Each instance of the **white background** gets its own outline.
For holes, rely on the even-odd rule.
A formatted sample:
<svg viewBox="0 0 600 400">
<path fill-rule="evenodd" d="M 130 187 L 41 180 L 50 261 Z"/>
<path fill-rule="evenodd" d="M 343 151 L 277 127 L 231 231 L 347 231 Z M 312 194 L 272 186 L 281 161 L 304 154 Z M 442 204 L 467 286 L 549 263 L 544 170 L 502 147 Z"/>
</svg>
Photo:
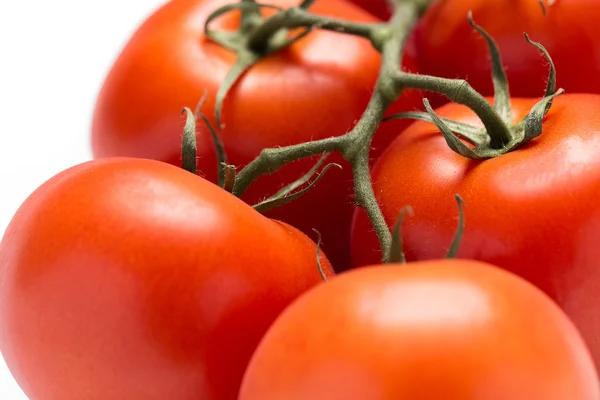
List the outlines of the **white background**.
<svg viewBox="0 0 600 400">
<path fill-rule="evenodd" d="M 96 96 L 104 78 L 116 56 L 136 27 L 164 0 L 105 0 L 101 1 L 79 0 L 2 0 L 0 4 L 0 234 L 4 233 L 6 226 L 21 203 L 36 187 L 55 174 L 75 164 L 90 159 L 89 132 L 92 112 Z M 27 400 L 15 382 L 0 357 L 0 400 Z"/>
</svg>

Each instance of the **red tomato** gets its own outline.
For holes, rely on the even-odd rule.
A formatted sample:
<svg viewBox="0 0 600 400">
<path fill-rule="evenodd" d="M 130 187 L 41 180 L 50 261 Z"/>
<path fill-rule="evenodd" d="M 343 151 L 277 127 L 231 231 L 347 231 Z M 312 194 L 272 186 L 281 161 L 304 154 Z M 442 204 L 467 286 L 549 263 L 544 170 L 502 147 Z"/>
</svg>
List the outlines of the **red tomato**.
<svg viewBox="0 0 600 400">
<path fill-rule="evenodd" d="M 179 113 L 183 106 L 194 107 L 206 89 L 209 98 L 203 110 L 213 121 L 215 95 L 236 55 L 204 37 L 204 23 L 209 13 L 232 0 L 173 0 L 160 9 L 143 24 L 127 44 L 108 76 L 98 99 L 92 129 L 92 142 L 95 157 L 116 156 L 148 157 L 180 165 L 180 140 L 183 123 Z M 316 31 L 286 50 L 261 61 L 244 76 L 226 98 L 222 118 L 225 128 L 220 132 L 231 163 L 241 167 L 255 158 L 263 148 L 294 144 L 342 134 L 351 129 L 366 107 L 379 71 L 380 56 L 367 40 L 334 32 Z M 344 170 L 332 169 L 311 193 L 297 201 L 265 214 L 290 223 L 311 236 L 316 228 L 322 233 L 324 249 L 337 268 L 343 269 L 349 265 L 349 233 L 352 215 L 352 176 L 350 168 L 339 156 L 332 156 L 329 161 L 342 163 Z M 291 164 L 274 175 L 263 177 L 251 187 L 244 199 L 253 204 L 307 173 L 319 157 Z M 311 10 L 317 13 L 362 22 L 378 22 L 376 18 L 343 0 L 317 0 Z M 198 168 L 208 180 L 216 181 L 216 160 L 210 135 L 205 126 L 198 126 Z M 408 122 L 387 124 L 378 134 L 373 157 L 377 156 Z M 213 22 L 212 30 L 236 29 L 240 21 L 234 12 Z M 408 91 L 393 109 L 412 109 L 421 104 L 420 97 Z M 273 0 L 266 3 L 283 6 L 298 5 L 298 0 Z M 414 69 L 414 57 L 409 55 L 404 58 L 408 69 Z"/>
<path fill-rule="evenodd" d="M 379 18 L 383 20 L 388 20 L 391 15 L 391 9 L 388 4 L 388 0 L 349 0 L 349 1 L 358 5 L 362 8 L 368 11 Z"/>
<path fill-rule="evenodd" d="M 572 400 L 597 400 L 600 393 L 594 365 L 581 337 L 570 321 L 550 299 L 532 285 L 498 268 L 471 261 L 439 261 L 368 267 L 341 274 L 325 284 L 310 290 L 289 306 L 269 329 L 252 358 L 242 384 L 240 400 L 300 400 L 317 399 L 340 400 L 419 400 L 423 399 L 468 400 Z"/>
<path fill-rule="evenodd" d="M 214 185 L 177 167 L 155 161 L 136 159 L 105 159 L 74 166 L 45 183 L 25 201 L 8 227 L 0 247 L 0 350 L 16 379 L 31 400 L 215 400 L 236 399 L 240 381 L 252 353 L 267 328 L 288 303 L 321 280 L 315 260 L 316 244 L 293 227 L 265 218 L 238 199 Z M 331 274 L 329 262 L 321 258 L 326 273 Z"/>
<path fill-rule="evenodd" d="M 490 56 L 486 41 L 470 27 L 467 18 L 468 11 L 473 11 L 474 21 L 488 32 L 498 44 L 509 81 L 512 96 L 537 97 L 543 95 L 548 73 L 548 65 L 540 52 L 525 41 L 523 32 L 528 33 L 532 40 L 540 42 L 546 47 L 553 59 L 557 70 L 558 87 L 564 88 L 568 92 L 583 92 L 600 93 L 600 25 L 597 20 L 600 13 L 600 2 L 587 0 L 559 0 L 547 7 L 547 13 L 545 17 L 537 0 L 437 0 L 428 9 L 415 34 L 419 59 L 419 69 L 421 73 L 451 78 L 465 78 L 478 91 L 489 96 L 493 95 Z"/>
<path fill-rule="evenodd" d="M 457 222 L 456 205 L 452 196 L 457 192 L 464 200 L 466 226 L 458 257 L 485 261 L 514 272 L 535 284 L 557 301 L 579 328 L 587 342 L 598 366 L 600 362 L 600 304 L 597 297 L 600 292 L 600 245 L 600 208 L 597 202 L 600 183 L 600 95 L 574 94 L 558 96 L 544 121 L 542 135 L 517 150 L 493 159 L 478 162 L 460 156 L 449 149 L 441 134 L 433 124 L 418 121 L 403 132 L 378 161 L 372 171 L 375 192 L 387 222 L 391 227 L 402 207 L 409 205 L 414 209 L 414 216 L 405 219 L 402 230 L 407 260 L 424 260 L 442 257 L 452 240 Z M 376 239 L 363 212 L 356 210 L 352 234 L 353 261 L 357 265 L 368 265 L 380 259 Z M 482 126 L 473 112 L 461 105 L 449 104 L 438 109 L 439 115 L 456 121 Z M 514 120 L 524 117 L 537 99 L 512 99 Z"/>
</svg>

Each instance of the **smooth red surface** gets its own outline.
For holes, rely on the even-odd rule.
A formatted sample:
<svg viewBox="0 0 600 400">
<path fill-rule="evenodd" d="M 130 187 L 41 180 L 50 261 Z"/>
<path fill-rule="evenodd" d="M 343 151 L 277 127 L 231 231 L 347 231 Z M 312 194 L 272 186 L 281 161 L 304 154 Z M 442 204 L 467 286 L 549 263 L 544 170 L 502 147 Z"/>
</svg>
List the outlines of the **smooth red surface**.
<svg viewBox="0 0 600 400">
<path fill-rule="evenodd" d="M 600 2 L 593 0 L 558 0 L 551 6 L 547 6 L 547 13 L 545 17 L 537 0 L 435 0 L 421 21 L 416 33 L 420 72 L 443 77 L 466 79 L 476 90 L 485 95 L 493 95 L 490 56 L 486 41 L 468 24 L 467 13 L 472 10 L 474 21 L 488 32 L 498 44 L 509 81 L 511 94 L 516 97 L 538 97 L 543 95 L 548 74 L 548 62 L 537 49 L 526 42 L 523 33 L 527 33 L 533 41 L 539 42 L 546 47 L 556 66 L 558 87 L 564 88 L 567 93 L 600 93 L 600 26 L 598 19 L 600 12 Z"/>
<path fill-rule="evenodd" d="M 581 337 L 572 324 L 554 303 L 532 285 L 502 270 L 482 263 L 452 260 L 398 265 L 373 266 L 346 272 L 309 291 L 286 309 L 269 330 L 252 359 L 242 385 L 240 400 L 304 400 L 317 399 L 340 400 L 533 400 L 598 400 L 600 393 L 595 368 Z"/>
<path fill-rule="evenodd" d="M 358 5 L 362 8 L 368 11 L 379 18 L 383 20 L 387 20 L 391 15 L 391 11 L 388 5 L 388 0 L 347 0 L 350 2 L 354 3 Z"/>
<path fill-rule="evenodd" d="M 315 258 L 316 244 L 293 227 L 263 217 L 247 205 L 211 183 L 174 166 L 150 160 L 126 159 L 106 159 L 77 165 L 46 182 L 25 201 L 10 224 L 0 245 L 0 350 L 16 380 L 31 400 L 234 400 L 248 360 L 265 331 L 283 308 L 300 294 L 321 281 Z M 330 264 L 324 257 L 320 258 L 327 273 L 331 274 Z"/>
<path fill-rule="evenodd" d="M 600 267 L 600 207 L 598 201 L 600 189 L 600 95 L 567 94 L 557 97 L 544 122 L 541 136 L 517 150 L 494 159 L 475 161 L 461 157 L 449 149 L 441 134 L 433 124 L 418 121 L 401 134 L 374 166 L 372 173 L 375 191 L 387 222 L 391 226 L 404 206 L 411 205 L 415 215 L 405 219 L 402 230 L 407 260 L 424 260 L 442 257 L 450 245 L 457 226 L 458 212 L 453 196 L 457 192 L 465 201 L 465 230 L 458 257 L 485 261 L 512 271 L 535 284 L 557 301 L 579 328 L 592 351 L 596 364 L 600 366 Z M 353 223 L 352 238 L 353 260 L 356 266 L 371 264 L 381 259 L 377 242 L 364 213 L 357 209 Z M 480 122 L 467 107 L 449 103 L 438 110 L 439 115 L 458 121 L 481 126 Z M 515 120 L 524 116 L 537 99 L 512 99 Z"/>
<path fill-rule="evenodd" d="M 96 106 L 92 130 L 92 144 L 95 157 L 124 156 L 152 158 L 180 165 L 180 144 L 184 120 L 179 114 L 183 106 L 194 107 L 205 91 L 208 96 L 203 112 L 213 121 L 215 94 L 235 59 L 235 54 L 204 37 L 204 22 L 210 13 L 231 0 L 172 0 L 145 22 L 130 40 L 107 77 Z M 343 134 L 351 129 L 365 110 L 379 72 L 380 56 L 368 40 L 338 33 L 317 30 L 286 50 L 264 59 L 243 76 L 225 100 L 222 121 L 225 127 L 220 133 L 231 163 L 240 168 L 252 160 L 265 148 L 299 143 Z M 351 168 L 336 154 L 327 161 L 342 163 L 344 170 L 331 169 L 316 188 L 301 199 L 267 214 L 297 227 L 308 235 L 313 235 L 316 228 L 323 234 L 323 247 L 338 270 L 349 266 L 349 235 L 353 206 Z M 313 166 L 319 157 L 291 164 L 274 175 L 260 178 L 243 199 L 253 204 L 273 194 L 283 186 L 299 178 Z M 376 18 L 358 7 L 343 0 L 317 0 L 311 8 L 313 12 L 360 22 L 378 22 Z M 216 182 L 216 157 L 208 129 L 201 122 L 198 127 L 198 168 L 207 179 Z M 378 133 L 374 145 L 373 157 L 379 156 L 386 146 L 409 122 L 398 120 L 385 125 Z M 417 92 L 407 91 L 390 112 L 420 108 L 422 104 Z M 239 22 L 236 12 L 213 21 L 211 30 L 237 29 Z M 415 55 L 410 49 L 404 58 L 406 69 L 415 70 Z M 298 5 L 299 1 L 273 0 L 268 3 L 284 6 Z"/>
</svg>

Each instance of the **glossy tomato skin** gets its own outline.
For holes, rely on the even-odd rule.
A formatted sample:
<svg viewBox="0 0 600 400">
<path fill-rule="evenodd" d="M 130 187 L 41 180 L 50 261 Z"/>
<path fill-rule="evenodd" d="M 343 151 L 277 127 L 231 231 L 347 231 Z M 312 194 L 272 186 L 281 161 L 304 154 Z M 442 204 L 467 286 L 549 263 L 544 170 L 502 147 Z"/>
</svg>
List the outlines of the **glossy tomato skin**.
<svg viewBox="0 0 600 400">
<path fill-rule="evenodd" d="M 433 2 L 421 21 L 414 35 L 418 51 L 420 72 L 450 78 L 465 78 L 476 90 L 485 95 L 493 96 L 493 89 L 489 51 L 485 40 L 470 27 L 467 18 L 468 11 L 472 11 L 475 22 L 486 30 L 498 44 L 509 81 L 511 94 L 516 97 L 538 97 L 543 95 L 548 73 L 548 64 L 539 51 L 526 42 L 522 32 L 527 33 L 532 40 L 543 43 L 556 65 L 558 85 L 568 92 L 600 93 L 600 39 L 600 25 L 597 17 L 600 13 L 600 2 L 585 0 L 556 1 L 554 5 L 547 7 L 547 16 L 543 15 L 541 8 L 537 0 L 438 0 Z"/>
<path fill-rule="evenodd" d="M 231 0 L 172 0 L 150 17 L 131 38 L 112 68 L 99 95 L 92 126 L 92 146 L 95 157 L 126 156 L 150 158 L 181 165 L 180 145 L 183 123 L 180 113 L 182 106 L 194 107 L 205 90 L 208 96 L 203 112 L 214 122 L 214 103 L 217 90 L 235 59 L 235 55 L 204 37 L 204 22 L 210 13 Z M 318 30 L 288 49 L 264 59 L 249 71 L 231 91 L 224 104 L 221 136 L 231 163 L 240 168 L 255 158 L 265 148 L 299 143 L 342 134 L 351 129 L 366 107 L 379 71 L 380 55 L 366 39 Z M 323 247 L 336 267 L 343 269 L 349 265 L 349 233 L 353 207 L 350 166 L 335 154 L 327 161 L 342 163 L 344 170 L 331 169 L 315 189 L 298 201 L 268 213 L 270 217 L 290 223 L 309 235 L 317 228 L 323 235 Z M 253 204 L 273 194 L 283 186 L 299 178 L 311 168 L 318 157 L 291 164 L 275 174 L 263 178 L 251 186 L 244 199 Z M 311 8 L 314 12 L 360 22 L 378 22 L 376 18 L 358 7 L 343 0 L 317 0 Z M 216 181 L 216 159 L 209 131 L 201 122 L 198 127 L 198 168 L 208 180 Z M 372 157 L 378 156 L 386 146 L 408 123 L 402 121 L 388 124 L 378 133 Z M 408 91 L 390 112 L 420 107 L 420 97 Z M 211 29 L 237 29 L 237 12 L 214 20 Z M 410 48 L 405 58 L 407 70 L 415 70 L 415 57 Z M 267 3 L 283 6 L 297 5 L 300 1 L 274 0 Z"/>
<path fill-rule="evenodd" d="M 438 260 L 430 262 L 366 267 L 340 274 L 325 284 L 308 291 L 284 311 L 265 335 L 251 361 L 243 381 L 239 400 L 307 400 L 311 399 L 354 400 L 440 399 L 455 400 L 542 400 L 599 399 L 600 393 L 594 365 L 581 337 L 570 321 L 550 299 L 529 283 L 503 270 L 479 262 Z"/>
<path fill-rule="evenodd" d="M 348 1 L 358 5 L 362 8 L 368 11 L 379 18 L 385 21 L 391 17 L 391 10 L 388 4 L 387 0 L 348 0 Z"/>
<path fill-rule="evenodd" d="M 10 224 L 0 246 L 0 349 L 13 375 L 31 400 L 197 400 L 234 400 L 248 360 L 270 323 L 296 296 L 321 281 L 315 259 L 316 246 L 308 237 L 286 224 L 267 219 L 222 189 L 177 167 L 153 160 L 108 158 L 74 166 L 45 183 L 25 201 Z M 331 266 L 323 255 L 321 260 L 326 272 L 331 275 Z"/>
<path fill-rule="evenodd" d="M 516 273 L 542 289 L 563 308 L 583 334 L 598 366 L 600 362 L 600 304 L 597 299 L 600 288 L 600 270 L 597 263 L 600 258 L 600 209 L 597 202 L 600 185 L 600 96 L 591 94 L 570 94 L 558 96 L 544 121 L 542 135 L 516 151 L 486 161 L 474 161 L 461 157 L 448 148 L 441 134 L 431 123 L 417 122 L 403 132 L 378 161 L 372 171 L 375 191 L 387 222 L 391 227 L 402 207 L 409 205 L 414 209 L 414 216 L 405 219 L 402 230 L 407 260 L 424 260 L 442 257 L 450 245 L 457 226 L 457 211 L 453 196 L 457 192 L 465 201 L 465 230 L 458 257 L 488 262 Z M 380 259 L 376 240 L 362 211 L 356 210 L 352 233 L 354 265 L 368 265 Z M 457 121 L 482 126 L 471 111 L 457 104 L 449 104 L 438 109 L 439 115 Z M 518 120 L 527 113 L 537 99 L 512 99 L 513 113 Z"/>
</svg>

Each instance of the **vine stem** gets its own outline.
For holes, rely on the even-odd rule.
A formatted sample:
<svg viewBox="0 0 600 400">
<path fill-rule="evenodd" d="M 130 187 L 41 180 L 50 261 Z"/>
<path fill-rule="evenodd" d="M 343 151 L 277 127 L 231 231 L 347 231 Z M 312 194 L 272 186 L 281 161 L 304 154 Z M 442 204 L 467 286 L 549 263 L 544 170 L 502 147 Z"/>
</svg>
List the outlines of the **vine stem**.
<svg viewBox="0 0 600 400">
<path fill-rule="evenodd" d="M 264 20 L 242 35 L 243 39 L 236 42 L 240 47 L 236 49 L 238 56 L 249 53 L 255 58 L 243 67 L 243 72 L 265 56 L 288 46 L 315 29 L 325 29 L 368 38 L 381 55 L 381 66 L 374 90 L 367 107 L 352 130 L 342 135 L 284 147 L 265 149 L 235 177 L 232 193 L 240 198 L 252 183 L 262 175 L 274 173 L 290 162 L 321 154 L 337 152 L 352 166 L 355 203 L 364 209 L 377 235 L 382 252 L 382 262 L 387 262 L 390 257 L 392 245 L 392 234 L 379 207 L 370 177 L 369 156 L 372 140 L 390 105 L 400 97 L 404 89 L 417 89 L 440 93 L 457 103 L 467 106 L 477 114 L 485 129 L 440 119 L 424 98 L 427 113 L 415 112 L 401 113 L 389 118 L 414 118 L 432 122 L 439 128 L 451 149 L 464 156 L 475 159 L 483 159 L 497 156 L 513 150 L 540 134 L 542 129 L 541 122 L 552 102 L 552 98 L 563 91 L 555 91 L 555 72 L 553 63 L 541 43 L 531 42 L 525 33 L 528 42 L 542 51 L 550 63 L 551 69 L 545 97 L 536 104 L 525 119 L 515 125 L 512 124 L 508 96 L 508 83 L 494 39 L 474 23 L 470 12 L 467 17 L 471 26 L 487 40 L 492 60 L 495 101 L 493 106 L 464 80 L 408 73 L 401 70 L 402 57 L 407 39 L 422 15 L 434 0 L 387 0 L 394 10 L 391 20 L 383 23 L 361 24 L 309 13 L 307 9 L 314 1 L 304 0 L 299 6 L 284 10 L 272 5 L 262 4 L 263 7 L 280 9 L 278 13 Z M 307 28 L 294 39 L 287 38 L 290 28 Z M 234 68 L 232 77 L 223 85 L 225 93 L 239 76 Z M 474 149 L 461 142 L 452 129 L 477 145 Z M 235 7 L 229 5 L 214 12 L 214 18 Z M 238 5 L 247 8 L 255 0 L 243 0 Z M 219 41 L 223 32 L 212 32 L 212 37 Z M 225 45 L 232 43 L 224 40 Z"/>
<path fill-rule="evenodd" d="M 262 175 L 273 173 L 277 171 L 287 163 L 297 160 L 329 152 L 341 152 L 345 142 L 347 140 L 345 136 L 334 137 L 285 147 L 263 149 L 258 157 L 245 166 L 236 176 L 235 183 L 232 193 L 240 198 L 246 190 L 256 179 Z"/>
<path fill-rule="evenodd" d="M 400 0 L 395 3 L 395 10 L 389 24 L 390 30 L 387 37 L 382 37 L 381 51 L 382 59 L 380 74 L 373 94 L 366 110 L 353 130 L 347 134 L 349 145 L 343 149 L 343 157 L 350 162 L 353 168 L 355 201 L 358 206 L 364 209 L 374 228 L 382 251 L 382 262 L 386 263 L 390 253 L 389 250 L 392 243 L 392 236 L 376 198 L 371 181 L 369 163 L 369 153 L 373 137 L 389 106 L 401 96 L 403 85 L 398 85 L 394 78 L 400 68 L 402 56 L 407 38 L 431 1 L 427 0 L 408 1 Z"/>
<path fill-rule="evenodd" d="M 374 24 L 362 24 L 330 17 L 312 14 L 303 8 L 297 7 L 292 7 L 283 12 L 274 15 L 268 19 L 249 36 L 248 41 L 248 47 L 253 50 L 260 52 L 266 43 L 279 32 L 283 29 L 293 29 L 303 27 L 318 27 L 319 29 L 328 30 L 365 37 L 370 39 L 374 31 Z"/>
<path fill-rule="evenodd" d="M 376 198 L 371 182 L 369 163 L 369 155 L 372 139 L 389 106 L 401 95 L 405 84 L 397 78 L 406 41 L 421 16 L 433 0 L 397 0 L 394 5 L 395 11 L 389 23 L 383 24 L 364 25 L 343 23 L 343 31 L 356 34 L 370 38 L 375 48 L 381 50 L 382 58 L 380 74 L 368 106 L 358 122 L 351 131 L 343 135 L 286 147 L 265 149 L 237 175 L 233 191 L 234 195 L 241 196 L 253 181 L 262 175 L 274 173 L 288 162 L 329 152 L 339 152 L 352 165 L 355 201 L 357 205 L 365 210 L 375 230 L 382 250 L 383 262 L 387 261 L 392 240 L 392 236 Z M 336 20 L 306 13 L 300 9 L 293 8 L 268 19 L 254 34 L 248 42 L 264 43 L 281 28 L 308 26 L 328 27 L 339 31 L 342 27 Z"/>
</svg>

